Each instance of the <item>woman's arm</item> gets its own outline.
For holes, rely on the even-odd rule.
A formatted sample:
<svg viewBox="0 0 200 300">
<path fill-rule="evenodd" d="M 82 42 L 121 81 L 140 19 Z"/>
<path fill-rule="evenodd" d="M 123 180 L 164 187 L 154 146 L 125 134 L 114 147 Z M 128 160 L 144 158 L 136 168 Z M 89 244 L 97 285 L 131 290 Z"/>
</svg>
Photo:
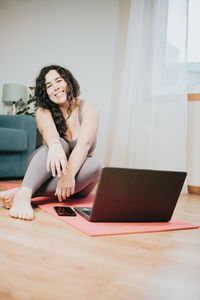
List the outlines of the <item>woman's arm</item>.
<svg viewBox="0 0 200 300">
<path fill-rule="evenodd" d="M 39 132 L 40 132 L 46 145 L 49 147 L 51 144 L 56 143 L 60 143 L 59 135 L 52 117 L 51 112 L 47 109 L 38 108 L 36 112 L 36 120 Z"/>
<path fill-rule="evenodd" d="M 60 142 L 60 138 L 53 119 L 50 111 L 47 109 L 38 108 L 36 112 L 36 120 L 39 132 L 40 132 L 42 136 L 45 143 L 49 148 L 48 156 L 47 161 L 47 171 L 52 171 L 52 174 L 55 178 L 56 170 L 59 177 L 61 176 L 61 168 L 62 166 L 63 173 L 66 174 L 67 163 L 67 159 L 64 151 Z"/>
<path fill-rule="evenodd" d="M 69 170 L 74 177 L 84 162 L 88 154 L 88 152 L 92 145 L 96 137 L 98 129 L 98 123 L 99 119 L 97 111 L 95 105 L 91 103 L 87 102 L 85 102 L 82 112 L 82 121 L 78 139 L 77 138 L 77 143 L 72 152 L 69 158 L 68 163 Z"/>
<path fill-rule="evenodd" d="M 84 162 L 88 154 L 88 152 L 94 141 L 97 134 L 98 126 L 98 120 L 99 120 L 97 111 L 95 106 L 91 103 L 85 102 L 83 107 L 82 114 L 82 121 L 79 136 L 77 140 L 77 143 L 72 152 L 68 160 L 68 165 L 67 174 L 61 177 L 58 183 L 56 191 L 56 195 L 58 196 L 59 201 L 61 201 L 68 197 L 74 193 L 75 183 L 75 176 Z"/>
</svg>

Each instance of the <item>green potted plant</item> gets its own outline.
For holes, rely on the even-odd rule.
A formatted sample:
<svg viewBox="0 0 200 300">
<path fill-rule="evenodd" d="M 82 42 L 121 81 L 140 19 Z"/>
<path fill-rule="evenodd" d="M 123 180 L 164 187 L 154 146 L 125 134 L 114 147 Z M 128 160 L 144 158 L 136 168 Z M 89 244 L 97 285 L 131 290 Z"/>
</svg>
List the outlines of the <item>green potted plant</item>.
<svg viewBox="0 0 200 300">
<path fill-rule="evenodd" d="M 20 99 L 16 102 L 15 107 L 16 105 L 16 114 L 20 114 L 27 115 L 35 117 L 36 107 L 36 98 L 34 94 L 30 93 L 29 93 L 28 97 L 28 101 L 26 102 L 22 100 L 24 99 Z M 36 88 L 32 87 L 29 87 L 29 88 L 31 91 L 31 92 Z"/>
<path fill-rule="evenodd" d="M 29 87 L 29 88 L 31 92 L 29 93 L 27 102 L 23 101 L 23 99 L 19 99 L 16 103 L 16 114 L 21 115 L 26 115 L 30 116 L 35 117 L 35 113 L 37 108 L 36 102 L 36 98 L 33 92 L 35 88 L 33 87 Z M 37 129 L 36 145 L 36 149 L 37 148 L 43 144 L 43 139 L 41 135 Z"/>
</svg>

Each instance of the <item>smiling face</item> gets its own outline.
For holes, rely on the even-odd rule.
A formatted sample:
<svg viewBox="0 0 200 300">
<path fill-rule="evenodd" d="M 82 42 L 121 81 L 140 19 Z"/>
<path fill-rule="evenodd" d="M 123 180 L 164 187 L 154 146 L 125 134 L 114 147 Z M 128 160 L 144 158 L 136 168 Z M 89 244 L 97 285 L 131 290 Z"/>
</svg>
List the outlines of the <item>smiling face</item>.
<svg viewBox="0 0 200 300">
<path fill-rule="evenodd" d="M 46 90 L 50 100 L 56 104 L 61 105 L 63 105 L 65 102 L 66 104 L 67 96 L 67 84 L 66 82 L 60 75 L 56 70 L 51 70 L 46 74 L 45 79 Z"/>
</svg>

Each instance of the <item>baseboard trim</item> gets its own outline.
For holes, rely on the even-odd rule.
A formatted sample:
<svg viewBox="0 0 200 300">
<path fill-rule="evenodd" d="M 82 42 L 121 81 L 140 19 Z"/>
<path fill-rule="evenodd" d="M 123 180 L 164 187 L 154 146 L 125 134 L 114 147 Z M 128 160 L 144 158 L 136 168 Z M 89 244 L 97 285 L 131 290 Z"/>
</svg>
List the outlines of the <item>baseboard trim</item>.
<svg viewBox="0 0 200 300">
<path fill-rule="evenodd" d="M 200 186 L 196 186 L 188 185 L 188 193 L 192 194 L 196 194 L 200 195 Z"/>
<path fill-rule="evenodd" d="M 200 101 L 200 94 L 198 93 L 190 93 L 192 94 L 188 94 L 188 101 L 191 102 L 196 101 Z"/>
</svg>

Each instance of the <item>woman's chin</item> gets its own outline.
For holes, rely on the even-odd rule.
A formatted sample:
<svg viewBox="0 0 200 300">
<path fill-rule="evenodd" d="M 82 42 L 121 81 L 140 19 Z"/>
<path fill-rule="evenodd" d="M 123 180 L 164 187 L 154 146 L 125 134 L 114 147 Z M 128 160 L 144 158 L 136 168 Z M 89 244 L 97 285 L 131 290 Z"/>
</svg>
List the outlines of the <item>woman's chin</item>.
<svg viewBox="0 0 200 300">
<path fill-rule="evenodd" d="M 61 105 L 66 104 L 67 101 L 66 96 L 65 98 L 55 99 L 52 101 L 56 104 Z"/>
</svg>

